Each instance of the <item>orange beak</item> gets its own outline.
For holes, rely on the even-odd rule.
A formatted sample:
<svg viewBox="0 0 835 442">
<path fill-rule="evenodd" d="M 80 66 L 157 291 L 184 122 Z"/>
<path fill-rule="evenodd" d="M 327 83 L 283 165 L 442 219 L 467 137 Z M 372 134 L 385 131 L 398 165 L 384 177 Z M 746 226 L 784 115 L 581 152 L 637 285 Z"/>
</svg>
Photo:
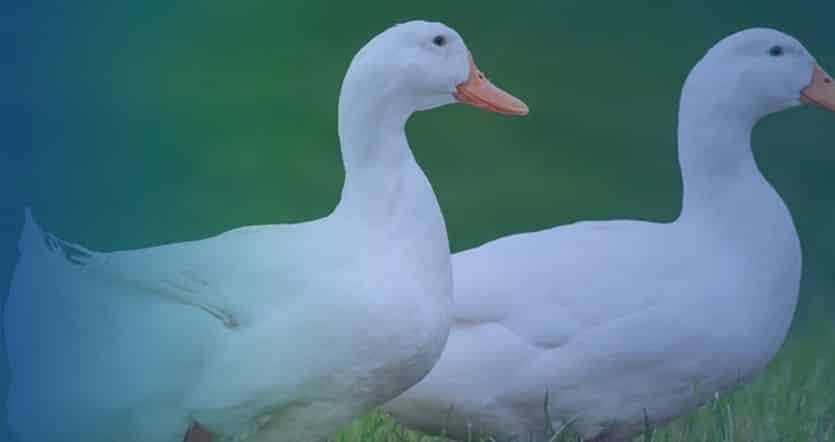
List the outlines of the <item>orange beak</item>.
<svg viewBox="0 0 835 442">
<path fill-rule="evenodd" d="M 469 78 L 465 82 L 458 85 L 456 91 L 453 95 L 458 101 L 469 104 L 494 112 L 511 115 L 524 115 L 528 114 L 529 110 L 526 104 L 517 98 L 493 85 L 478 68 L 475 64 L 471 54 L 469 55 L 470 68 Z"/>
<path fill-rule="evenodd" d="M 835 111 L 835 81 L 818 65 L 816 65 L 812 80 L 809 86 L 804 89 L 801 93 L 801 101 L 805 103 L 819 106 L 830 110 Z"/>
</svg>

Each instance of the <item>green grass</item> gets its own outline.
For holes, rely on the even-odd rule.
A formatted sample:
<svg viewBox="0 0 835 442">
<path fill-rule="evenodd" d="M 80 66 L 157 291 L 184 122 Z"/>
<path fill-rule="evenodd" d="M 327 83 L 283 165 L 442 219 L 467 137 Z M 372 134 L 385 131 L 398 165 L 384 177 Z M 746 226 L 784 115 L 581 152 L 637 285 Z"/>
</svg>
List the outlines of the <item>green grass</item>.
<svg viewBox="0 0 835 442">
<path fill-rule="evenodd" d="M 750 383 L 730 393 L 716 397 L 713 401 L 670 423 L 656 428 L 649 421 L 645 424 L 650 431 L 636 438 L 635 441 L 656 442 L 805 442 L 835 441 L 835 332 L 830 335 L 791 338 L 773 363 Z M 444 438 L 427 436 L 407 430 L 379 410 L 350 424 L 333 438 L 332 442 L 446 442 Z M 470 442 L 491 442 L 492 438 L 474 436 Z M 563 434 L 556 440 L 573 441 L 573 435 Z"/>
</svg>

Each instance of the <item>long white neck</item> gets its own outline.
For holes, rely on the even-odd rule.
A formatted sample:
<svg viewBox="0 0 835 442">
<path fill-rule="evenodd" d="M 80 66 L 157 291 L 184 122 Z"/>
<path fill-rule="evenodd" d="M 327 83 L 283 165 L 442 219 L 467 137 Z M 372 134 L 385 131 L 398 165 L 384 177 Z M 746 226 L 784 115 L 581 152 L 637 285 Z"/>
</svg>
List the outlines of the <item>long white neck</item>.
<svg viewBox="0 0 835 442">
<path fill-rule="evenodd" d="M 451 270 L 449 262 L 449 245 L 444 220 L 435 194 L 425 175 L 416 162 L 406 139 L 405 126 L 409 117 L 417 106 L 410 105 L 402 95 L 392 91 L 395 85 L 376 82 L 365 76 L 352 76 L 349 69 L 339 100 L 339 134 L 345 171 L 345 180 L 340 201 L 334 213 L 337 219 L 349 222 L 354 228 L 351 239 L 358 241 L 364 250 L 381 247 L 396 255 L 397 259 L 411 259 L 422 272 L 431 272 L 432 268 L 445 277 L 435 281 L 443 285 L 430 291 L 433 298 L 443 305 L 449 304 L 451 289 Z M 404 265 L 403 270 L 414 270 Z"/>
<path fill-rule="evenodd" d="M 339 135 L 345 172 L 345 181 L 338 209 L 351 212 L 360 211 L 370 217 L 393 203 L 392 199 L 397 197 L 397 188 L 405 168 L 417 167 L 405 136 L 405 125 L 412 111 L 397 100 L 396 94 L 386 94 L 386 85 L 375 85 L 354 76 L 349 72 L 343 85 L 339 101 Z"/>
<path fill-rule="evenodd" d="M 714 208 L 717 203 L 724 201 L 737 190 L 740 185 L 754 183 L 767 185 L 757 167 L 751 148 L 751 135 L 753 128 L 760 116 L 740 106 L 725 102 L 717 95 L 699 87 L 703 83 L 687 84 L 683 91 L 680 105 L 678 134 L 679 156 L 683 185 L 682 218 L 699 214 Z"/>
</svg>

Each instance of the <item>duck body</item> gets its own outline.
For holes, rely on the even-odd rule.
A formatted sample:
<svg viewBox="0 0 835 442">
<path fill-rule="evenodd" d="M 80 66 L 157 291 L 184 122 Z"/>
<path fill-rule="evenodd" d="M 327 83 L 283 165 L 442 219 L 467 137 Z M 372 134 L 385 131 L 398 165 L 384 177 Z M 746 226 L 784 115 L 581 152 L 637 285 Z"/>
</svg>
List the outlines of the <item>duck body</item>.
<svg viewBox="0 0 835 442">
<path fill-rule="evenodd" d="M 417 429 L 465 440 L 479 432 L 501 440 L 547 440 L 566 423 L 585 440 L 625 441 L 644 430 L 645 415 L 653 425 L 664 423 L 757 374 L 771 360 L 785 340 L 797 302 L 802 263 L 800 242 L 789 209 L 757 168 L 750 144 L 752 128 L 765 115 L 800 104 L 809 93 L 817 103 L 835 110 L 835 86 L 795 39 L 770 29 L 752 29 L 730 36 L 712 48 L 690 73 L 682 92 L 678 136 L 683 195 L 681 215 L 671 224 L 636 221 L 585 222 L 502 238 L 453 256 L 455 299 L 452 330 L 441 360 L 425 379 L 385 406 L 397 420 Z"/>
<path fill-rule="evenodd" d="M 764 216 L 751 218 L 747 229 L 713 229 L 707 219 L 682 219 L 666 224 L 632 221 L 586 222 L 533 233 L 512 236 L 454 255 L 456 297 L 452 332 L 443 357 L 427 378 L 387 406 L 395 418 L 419 430 L 436 433 L 438 422 L 448 422 L 447 434 L 466 441 L 468 432 L 489 434 L 502 441 L 533 435 L 535 440 L 548 440 L 551 431 L 571 422 L 571 428 L 583 435 L 603 435 L 613 440 L 623 440 L 643 430 L 643 412 L 657 425 L 711 398 L 713 394 L 745 380 L 771 360 L 787 334 L 797 298 L 801 267 L 800 246 L 789 212 L 773 192 L 756 203 Z M 727 209 L 738 207 L 730 197 Z M 548 416 L 543 405 L 548 397 Z"/>
<path fill-rule="evenodd" d="M 179 417 L 170 434 L 156 439 L 135 432 L 136 440 L 180 440 L 193 419 L 222 440 L 293 440 L 317 440 L 315 435 L 328 434 L 338 428 L 323 428 L 322 421 L 338 424 L 395 396 L 423 377 L 439 356 L 448 334 L 451 284 L 448 244 L 439 208 L 422 172 L 415 167 L 401 177 L 399 187 L 410 196 L 378 225 L 358 222 L 339 209 L 327 219 L 294 225 L 246 227 L 210 239 L 123 252 L 83 254 L 78 263 L 66 260 L 65 249 L 37 249 L 45 237 L 35 229 L 25 245 L 7 310 L 6 332 L 10 341 L 20 340 L 12 361 L 16 377 L 10 402 L 30 410 L 52 411 L 61 417 L 80 404 L 94 404 L 88 419 L 77 419 L 63 428 L 90 425 L 76 430 L 80 440 L 112 440 L 113 429 L 101 424 L 103 412 L 121 415 L 117 425 L 152 429 L 147 410 L 159 410 L 160 415 Z M 41 383 L 44 377 L 24 371 L 24 366 L 60 367 L 53 391 L 37 403 L 25 378 Z M 219 295 L 210 312 L 188 302 Z M 33 249 L 46 254 L 55 267 L 46 270 Z M 421 224 L 421 229 L 404 229 L 400 219 Z M 344 413 L 344 419 L 323 418 L 322 413 Z M 52 349 L 45 355 L 32 354 L 32 347 Z M 169 291 L 184 302 L 166 300 Z M 62 296 L 69 304 L 55 305 Z"/>
</svg>

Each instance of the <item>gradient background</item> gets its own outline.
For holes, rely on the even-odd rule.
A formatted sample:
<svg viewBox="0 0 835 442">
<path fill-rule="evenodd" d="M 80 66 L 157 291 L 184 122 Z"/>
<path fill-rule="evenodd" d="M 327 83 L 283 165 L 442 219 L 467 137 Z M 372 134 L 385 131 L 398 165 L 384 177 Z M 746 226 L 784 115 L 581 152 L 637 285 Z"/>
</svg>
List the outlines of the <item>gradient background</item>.
<svg viewBox="0 0 835 442">
<path fill-rule="evenodd" d="M 533 112 L 526 118 L 507 118 L 458 105 L 415 115 L 407 128 L 413 151 L 433 184 L 447 220 L 453 251 L 465 249 L 500 236 L 586 219 L 634 218 L 671 221 L 678 215 L 681 188 L 674 140 L 679 89 L 690 68 L 717 39 L 750 25 L 775 27 L 797 36 L 827 69 L 835 71 L 835 4 L 830 0 L 808 0 L 800 7 L 785 0 L 678 2 L 509 1 L 331 2 L 306 0 L 169 2 L 156 0 L 130 3 L 98 0 L 69 2 L 15 1 L 0 7 L 0 47 L 11 62 L 0 68 L 3 145 L 0 156 L 3 251 L 0 279 L 5 285 L 15 257 L 14 243 L 22 218 L 21 206 L 30 204 L 43 225 L 63 238 L 100 250 L 134 248 L 206 237 L 242 225 L 303 221 L 326 215 L 336 203 L 343 177 L 336 131 L 336 104 L 341 80 L 354 53 L 374 35 L 397 22 L 420 18 L 442 21 L 460 31 L 480 66 L 497 84 L 525 100 Z M 818 109 L 798 109 L 767 118 L 754 132 L 754 150 L 761 168 L 791 208 L 804 245 L 804 273 L 800 305 L 789 342 L 813 352 L 831 353 L 835 347 L 835 209 L 831 180 L 835 167 L 835 115 Z"/>
</svg>

